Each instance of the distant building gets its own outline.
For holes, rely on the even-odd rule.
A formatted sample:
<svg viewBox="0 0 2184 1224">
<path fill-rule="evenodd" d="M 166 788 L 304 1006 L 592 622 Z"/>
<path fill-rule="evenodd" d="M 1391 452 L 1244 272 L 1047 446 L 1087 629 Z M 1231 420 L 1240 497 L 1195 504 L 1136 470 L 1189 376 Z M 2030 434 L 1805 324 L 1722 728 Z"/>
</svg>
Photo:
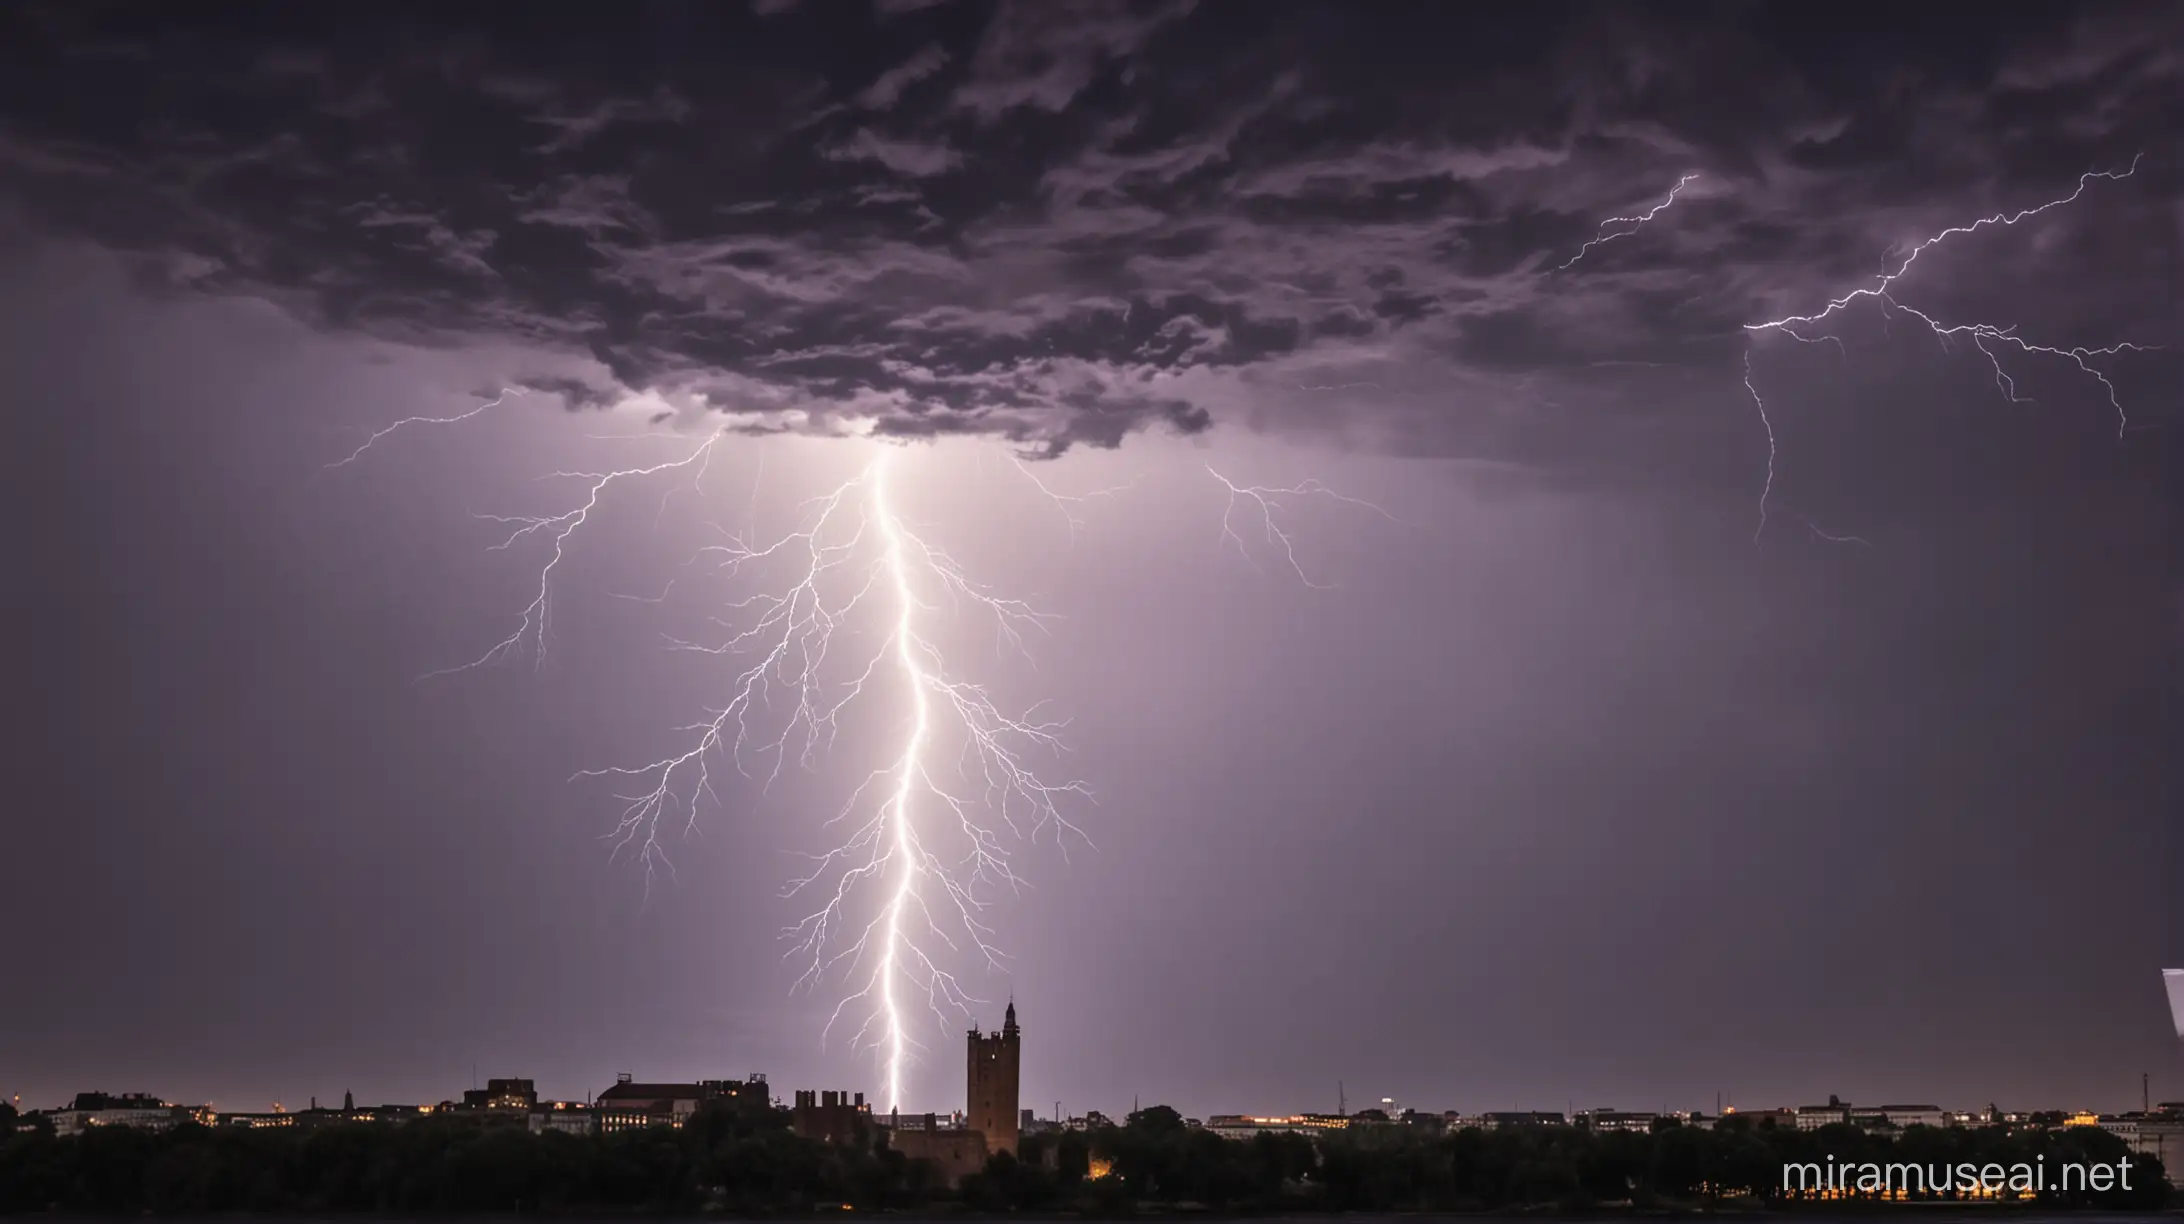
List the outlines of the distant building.
<svg viewBox="0 0 2184 1224">
<path fill-rule="evenodd" d="M 1841 1124 L 1850 1122 L 1850 1107 L 1831 1094 L 1825 1105 L 1798 1106 L 1794 1111 L 1796 1129 L 1803 1131 L 1816 1130 L 1828 1125 Z"/>
<path fill-rule="evenodd" d="M 1395 1120 L 1403 1125 L 1431 1134 L 1441 1134 L 1448 1128 L 1446 1113 L 1437 1113 L 1413 1109 L 1403 1109 Z"/>
<path fill-rule="evenodd" d="M 488 1080 L 486 1088 L 464 1091 L 461 1108 L 469 1111 L 514 1114 L 528 1114 L 538 1105 L 538 1099 L 533 1080 L 528 1079 L 497 1078 Z"/>
<path fill-rule="evenodd" d="M 590 1135 L 598 1132 L 598 1120 L 595 1110 L 586 1106 L 565 1102 L 551 1102 L 527 1114 L 528 1129 L 534 1134 L 550 1132 L 577 1135 Z"/>
<path fill-rule="evenodd" d="M 1651 1133 L 1659 1115 L 1651 1112 L 1633 1112 L 1617 1110 L 1608 1106 L 1579 1112 L 1571 1119 L 1575 1125 L 1597 1132 L 1622 1132 Z"/>
<path fill-rule="evenodd" d="M 640 1083 L 625 1074 L 618 1076 L 616 1084 L 598 1095 L 594 1108 L 599 1130 L 606 1133 L 655 1126 L 682 1127 L 703 1105 L 728 1104 L 751 1110 L 771 1109 L 770 1091 L 763 1075 L 754 1075 L 743 1081 L 701 1081 L 694 1083 Z"/>
<path fill-rule="evenodd" d="M 1319 1114 L 1299 1114 L 1274 1116 L 1242 1115 L 1213 1115 L 1205 1121 L 1205 1130 L 1227 1139 L 1246 1140 L 1260 1134 L 1300 1134 L 1318 1137 L 1334 1131 L 1347 1129 L 1353 1120 L 1343 1116 Z"/>
<path fill-rule="evenodd" d="M 346 1092 L 340 1108 L 321 1108 L 314 1097 L 309 1108 L 299 1111 L 282 1111 L 278 1105 L 272 1114 L 247 1115 L 255 1121 L 233 1125 L 286 1126 L 310 1129 L 341 1125 L 408 1122 L 437 1113 L 452 1111 L 458 1116 L 466 1116 L 452 1105 L 412 1105 L 386 1104 L 375 1106 L 356 1106 L 352 1094 Z M 520 1119 L 520 1115 L 507 1116 L 475 1110 L 466 1115 L 475 1120 L 489 1119 L 506 1121 Z"/>
<path fill-rule="evenodd" d="M 1007 1007 L 1003 1029 L 997 1034 L 982 1034 L 975 1026 L 968 1034 L 967 1069 L 967 1117 L 969 1128 L 983 1134 L 989 1154 L 1018 1152 L 1020 1119 L 1019 1108 L 1020 1037 L 1013 1000 Z"/>
<path fill-rule="evenodd" d="M 1795 1109 L 1782 1108 L 1774 1109 L 1741 1110 L 1731 1106 L 1724 1110 L 1721 1120 L 1724 1124 L 1739 1120 L 1754 1129 L 1796 1129 L 1798 1114 Z"/>
<path fill-rule="evenodd" d="M 223 1113 L 218 1115 L 218 1125 L 228 1127 L 255 1129 L 292 1127 L 296 1125 L 296 1115 L 283 1111 L 264 1112 Z"/>
<path fill-rule="evenodd" d="M 1975 1120 L 1967 1124 L 1976 1126 L 2013 1128 L 2044 1125 L 2040 1117 L 2035 1111 L 2003 1111 L 1991 1103 L 1984 1109 L 1976 1112 L 1973 1116 Z"/>
<path fill-rule="evenodd" d="M 979 1131 L 965 1127 L 945 1125 L 936 1114 L 911 1116 L 889 1115 L 887 1141 L 890 1149 L 901 1153 L 908 1159 L 929 1161 L 937 1166 L 946 1185 L 954 1188 L 965 1175 L 983 1170 L 991 1156 L 985 1136 Z"/>
<path fill-rule="evenodd" d="M 2118 1137 L 2134 1152 L 2161 1159 L 2171 1185 L 2184 1187 L 2184 1113 L 2176 1112 L 2173 1106 L 2166 1104 L 2152 1112 L 2134 1112 L 2106 1115 L 2074 1114 L 2064 1120 L 2065 1127 L 2096 1126 Z"/>
<path fill-rule="evenodd" d="M 2126 1140 L 2135 1152 L 2160 1158 L 2172 1187 L 2184 1189 L 2184 1114 L 2158 1114 L 2143 1117 Z"/>
<path fill-rule="evenodd" d="M 151 1130 L 168 1130 L 187 1121 L 210 1125 L 216 1118 L 208 1107 L 179 1106 L 143 1093 L 112 1095 L 100 1092 L 78 1093 L 69 1106 L 47 1112 L 55 1134 L 61 1136 L 75 1135 L 95 1126 L 123 1126 Z"/>
<path fill-rule="evenodd" d="M 1945 1112 L 1933 1105 L 1886 1105 L 1882 1106 L 1849 1106 L 1849 1121 L 1866 1129 L 1901 1129 L 1916 1125 L 1939 1127 L 1947 1125 Z"/>
<path fill-rule="evenodd" d="M 1481 1129 L 1496 1129 L 1527 1126 L 1559 1126 L 1567 1124 L 1566 1116 L 1560 1112 L 1544 1111 L 1493 1111 L 1478 1114 L 1471 1123 Z"/>
<path fill-rule="evenodd" d="M 872 1123 L 870 1109 L 861 1092 L 797 1090 L 790 1115 L 792 1130 L 798 1137 L 838 1144 L 861 1143 L 869 1134 Z"/>
</svg>

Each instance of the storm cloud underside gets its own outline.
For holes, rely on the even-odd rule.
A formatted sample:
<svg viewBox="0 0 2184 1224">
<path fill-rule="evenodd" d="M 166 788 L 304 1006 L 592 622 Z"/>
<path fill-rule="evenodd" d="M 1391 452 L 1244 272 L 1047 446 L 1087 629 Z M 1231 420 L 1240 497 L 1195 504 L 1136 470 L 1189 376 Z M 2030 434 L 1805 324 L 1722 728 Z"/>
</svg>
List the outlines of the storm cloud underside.
<svg viewBox="0 0 2184 1224">
<path fill-rule="evenodd" d="M 1736 379 L 1748 322 L 1802 311 L 1871 280 L 1891 253 L 1944 226 L 2058 195 L 2078 174 L 2151 153 L 2143 171 L 2029 243 L 1985 237 L 1902 292 L 2010 306 L 2003 321 L 2066 344 L 2168 341 L 2178 227 L 2173 132 L 2184 127 L 2175 10 L 2156 6 L 2008 17 L 1924 7 L 1886 35 L 1843 36 L 1821 17 L 1733 4 L 1673 17 L 1568 5 L 1479 20 L 1445 8 L 1081 3 L 1064 6 L 640 6 L 614 22 L 395 5 L 357 23 L 323 10 L 241 9 L 230 22 L 159 23 L 142 7 L 27 6 L 10 12 L 0 171 L 41 222 L 141 256 L 146 275 L 175 290 L 262 294 L 320 325 L 441 344 L 507 337 L 589 358 L 583 378 L 509 370 L 582 406 L 641 392 L 722 412 L 739 429 L 997 435 L 1043 453 L 1225 422 L 1340 437 L 1356 445 L 1544 464 L 1720 468 L 1755 445 Z M 1634 214 L 1690 175 L 1672 209 L 1595 250 L 1604 219 Z M 1833 373 L 1799 353 L 1801 383 Z"/>
</svg>

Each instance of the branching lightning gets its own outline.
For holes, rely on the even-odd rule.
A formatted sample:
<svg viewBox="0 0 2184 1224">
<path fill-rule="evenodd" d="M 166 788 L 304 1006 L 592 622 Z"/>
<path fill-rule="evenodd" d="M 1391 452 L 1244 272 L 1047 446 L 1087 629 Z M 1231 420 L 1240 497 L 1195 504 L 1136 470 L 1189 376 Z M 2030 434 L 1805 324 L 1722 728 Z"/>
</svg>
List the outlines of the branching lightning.
<svg viewBox="0 0 2184 1224">
<path fill-rule="evenodd" d="M 806 505 L 807 524 L 763 546 L 732 536 L 692 557 L 728 577 L 775 562 L 787 562 L 786 587 L 728 604 L 748 620 L 716 643 L 671 642 L 678 649 L 755 659 L 731 680 L 729 701 L 689 728 L 686 748 L 649 763 L 580 773 L 641 780 L 646 787 L 628 796 L 614 839 L 648 865 L 665 864 L 662 821 L 679 813 L 694 823 L 699 797 L 715 799 L 713 762 L 723 759 L 746 777 L 761 763 L 769 785 L 792 755 L 806 767 L 833 741 L 845 712 L 889 676 L 910 702 L 911 714 L 893 761 L 859 785 L 829 824 L 848 827 L 843 840 L 789 886 L 790 896 L 816 891 L 825 900 L 789 932 L 807 967 L 799 984 L 815 987 L 839 971 L 855 985 L 830 1018 L 829 1029 L 865 1004 L 855 1041 L 880 1048 L 890 1105 L 901 1105 L 904 1073 L 914 1048 L 907 1001 L 919 996 L 939 1015 L 973 1002 L 926 941 L 997 964 L 1002 961 L 980 916 L 990 887 L 1018 887 L 1003 834 L 1083 837 L 1059 807 L 1063 796 L 1090 794 L 1082 782 L 1048 783 L 1026 763 L 1029 752 L 1059 750 L 1060 722 L 1003 714 L 986 688 L 951 675 L 939 646 L 920 625 L 939 598 L 987 613 L 1005 642 L 1018 647 L 1049 618 L 1021 601 L 998 597 L 972 582 L 952 558 L 913 529 L 894 504 L 891 479 L 900 448 L 889 447 L 853 479 Z M 887 630 L 846 681 L 829 680 L 825 665 L 859 609 L 873 600 L 886 605 Z M 854 900 L 869 888 L 885 894 L 876 916 L 861 923 L 851 916 Z M 768 734 L 753 719 L 780 703 L 791 711 L 778 731 Z M 951 731 L 960 743 L 951 770 L 943 772 L 942 738 Z"/>
<path fill-rule="evenodd" d="M 1884 321 L 1896 310 L 1922 323 L 1948 352 L 1951 339 L 1967 338 L 1991 366 L 1997 391 L 2011 403 L 2029 403 L 2001 361 L 2000 348 L 2066 360 L 2101 386 L 2117 417 L 2119 438 L 2130 424 L 2116 386 L 2094 361 L 2128 352 L 2146 352 L 2158 347 L 2121 342 L 2101 347 L 2047 345 L 2020 337 L 2016 327 L 1979 322 L 1946 322 L 1895 297 L 1895 287 L 1925 251 L 1953 237 L 1972 234 L 1990 227 L 2008 227 L 2079 200 L 2095 182 L 2128 179 L 2138 170 L 2139 156 L 2124 170 L 2091 171 L 2081 175 L 2074 190 L 2067 195 L 2013 212 L 2002 212 L 1939 231 L 1912 246 L 1892 271 L 1878 274 L 1874 284 L 1847 292 L 1816 311 L 1744 325 L 1748 333 L 1774 332 L 1808 344 L 1833 343 L 1841 354 L 1845 352 L 1839 335 L 1807 333 L 1862 300 L 1872 299 L 1884 311 Z M 1755 541 L 1766 532 L 1775 482 L 1779 440 L 1764 398 L 1753 382 L 1750 348 L 1745 350 L 1744 380 L 1768 442 L 1766 473 L 1759 501 Z M 1830 535 L 1808 522 L 1807 526 L 1820 538 L 1842 542 L 1865 543 L 1856 537 Z"/>
<path fill-rule="evenodd" d="M 1663 200 L 1642 214 L 1609 218 L 1599 223 L 1595 237 L 1589 240 L 1565 263 L 1557 267 L 1557 271 L 1567 270 L 1578 262 L 1595 247 L 1635 233 L 1659 214 L 1674 204 L 1682 190 L 1700 175 L 1694 172 L 1682 176 Z M 1616 226 L 1627 226 L 1630 228 L 1610 230 Z"/>
<path fill-rule="evenodd" d="M 1280 523 L 1279 515 L 1290 499 L 1317 496 L 1368 509 L 1392 522 L 1393 516 L 1375 504 L 1335 492 L 1317 479 L 1309 479 L 1291 486 L 1281 487 L 1237 485 L 1208 464 L 1205 470 L 1226 490 L 1227 498 L 1221 521 L 1221 541 L 1234 545 L 1243 558 L 1256 569 L 1257 563 L 1242 535 L 1237 532 L 1234 521 L 1241 504 L 1247 503 L 1258 515 L 1267 545 L 1281 553 L 1284 560 L 1302 583 L 1316 589 L 1329 589 L 1330 584 L 1319 582 L 1307 574 L 1297 556 L 1293 539 Z"/>
<path fill-rule="evenodd" d="M 724 601 L 713 641 L 667 638 L 670 649 L 735 660 L 722 702 L 680 730 L 681 746 L 649 763 L 578 771 L 575 777 L 613 779 L 626 785 L 610 840 L 617 855 L 642 862 L 649 887 L 657 870 L 674 870 L 663 845 L 672 827 L 694 828 L 701 802 L 720 803 L 720 768 L 770 788 L 790 763 L 815 768 L 855 707 L 907 704 L 890 752 L 824 823 L 839 839 L 787 885 L 786 895 L 814 897 L 813 911 L 785 931 L 804 988 L 846 984 L 827 1026 L 855 1025 L 853 1045 L 877 1052 L 889 1106 L 901 1107 L 920 1005 L 944 1021 L 975 1002 L 947 966 L 959 959 L 1003 963 L 982 913 L 999 891 L 1021 887 L 1009 857 L 1012 842 L 1051 833 L 1065 846 L 1085 836 L 1064 814 L 1064 800 L 1091 797 L 1084 783 L 1043 779 L 1032 759 L 1060 752 L 1060 721 L 1002 711 L 989 689 L 953 673 L 928 623 L 945 607 L 987 619 L 1005 647 L 1019 650 L 1052 619 L 1027 603 L 991 593 L 905 518 L 895 492 L 905 447 L 883 444 L 874 459 L 830 492 L 802 503 L 796 528 L 764 541 L 722 527 L 655 596 L 624 596 L 662 604 L 710 578 L 757 589 Z M 663 485 L 662 506 L 681 489 L 699 490 L 726 436 L 651 435 L 681 447 L 659 462 L 549 473 L 578 487 L 556 513 L 477 516 L 510 529 L 494 550 L 545 541 L 534 588 L 511 633 L 468 662 L 429 675 L 444 675 L 527 656 L 542 662 L 548 647 L 556 583 L 575 540 L 623 486 Z M 1286 500 L 1315 494 L 1382 511 L 1311 480 L 1285 489 L 1237 485 L 1214 473 L 1230 496 L 1222 534 L 1251 556 L 1229 521 L 1242 501 L 1256 505 L 1268 539 L 1311 586 L 1276 515 Z M 1088 502 L 1123 490 L 1060 493 L 1019 461 L 1016 468 L 1077 533 Z M 337 466 L 345 466 L 400 429 L 463 422 L 502 401 L 498 399 L 452 417 L 412 417 L 380 430 Z"/>
<path fill-rule="evenodd" d="M 429 425 L 452 425 L 467 421 L 504 402 L 509 396 L 520 396 L 526 393 L 520 388 L 503 388 L 496 397 L 460 414 L 448 417 L 431 417 L 415 416 L 402 419 L 375 431 L 349 455 L 325 465 L 327 471 L 351 465 L 373 448 L 380 440 L 406 427 Z"/>
</svg>

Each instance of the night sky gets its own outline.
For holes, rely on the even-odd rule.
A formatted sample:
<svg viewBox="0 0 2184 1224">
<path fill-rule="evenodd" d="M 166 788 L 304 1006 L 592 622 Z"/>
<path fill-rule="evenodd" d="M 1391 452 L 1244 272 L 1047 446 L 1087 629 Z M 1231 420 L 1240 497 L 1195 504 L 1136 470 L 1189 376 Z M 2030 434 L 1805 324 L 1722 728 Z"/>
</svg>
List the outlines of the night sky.
<svg viewBox="0 0 2184 1224">
<path fill-rule="evenodd" d="M 2184 322 L 2184 11 L 2173 5 L 1898 5 L 1868 24 L 1827 6 L 850 2 L 594 6 L 10 4 L 0 11 L 0 371 L 9 411 L 9 787 L 0 833 L 0 1092 L 43 1107 L 92 1088 L 219 1104 L 439 1100 L 494 1074 L 579 1098 L 624 1072 L 875 1091 L 876 1058 L 828 1022 L 843 977 L 801 990 L 791 928 L 812 905 L 783 895 L 907 717 L 885 690 L 770 786 L 719 770 L 713 797 L 663 831 L 670 872 L 614 854 L 617 785 L 571 774 L 680 752 L 737 667 L 666 643 L 723 637 L 755 585 L 682 567 L 732 532 L 778 535 L 893 440 L 901 511 L 979 582 L 1055 615 L 1020 654 L 997 648 L 992 621 L 935 599 L 931 635 L 1004 708 L 1065 720 L 1068 834 L 1006 839 L 1022 888 L 984 893 L 1001 967 L 951 962 L 974 1012 L 918 1012 L 906 1109 L 961 1107 L 961 1031 L 1015 997 L 1025 1029 L 1024 1105 L 1123 1112 L 1135 1097 L 1203 1114 L 1328 1109 L 1387 1096 L 1427 1109 L 1764 1106 L 1822 1099 L 2113 1108 L 2184 1094 L 2184 1066 L 2156 970 L 2184 960 L 2176 748 L 2184 742 L 2184 353 Z M 449 676 L 520 626 L 553 545 L 480 516 L 560 515 L 584 501 L 582 471 L 674 460 L 725 428 L 702 478 L 616 484 L 564 549 L 543 642 Z M 1926 237 L 2077 193 L 2068 205 L 1948 237 L 1889 286 L 1796 331 L 1747 329 L 1877 285 Z M 1277 499 L 1294 558 L 1207 468 L 1238 484 L 1334 489 Z"/>
</svg>

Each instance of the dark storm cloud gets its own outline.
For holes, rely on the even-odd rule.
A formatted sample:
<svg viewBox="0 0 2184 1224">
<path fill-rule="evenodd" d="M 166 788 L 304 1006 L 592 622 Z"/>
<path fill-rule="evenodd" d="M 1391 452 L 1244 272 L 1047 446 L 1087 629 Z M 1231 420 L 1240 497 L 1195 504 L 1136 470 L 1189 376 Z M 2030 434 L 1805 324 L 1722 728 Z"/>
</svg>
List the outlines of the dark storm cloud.
<svg viewBox="0 0 2184 1224">
<path fill-rule="evenodd" d="M 1557 5 L 1486 15 L 1459 7 L 1091 3 L 649 6 L 590 16 L 447 5 L 360 10 L 235 6 L 181 20 L 153 6 L 15 6 L 0 37 L 0 176 L 43 222 L 137 254 L 168 288 L 265 295 L 322 326 L 438 343 L 505 337 L 593 356 L 602 370 L 585 404 L 628 390 L 702 399 L 752 428 L 994 434 L 1051 451 L 1229 419 L 1310 430 L 1337 409 L 1407 448 L 1553 461 L 1597 449 L 1636 412 L 1714 418 L 1738 395 L 1745 322 L 1812 307 L 1873 275 L 1886 253 L 1940 226 L 2059 195 L 2079 173 L 2149 153 L 2138 176 L 2092 203 L 2111 227 L 2176 208 L 2184 101 L 2177 9 L 2155 5 L 2014 14 L 1927 5 L 1873 34 L 1785 6 L 1716 5 L 1672 14 Z M 2066 324 L 2065 343 L 2171 339 L 2133 316 L 2175 269 L 2174 224 L 2161 248 L 2095 286 L 2065 260 L 2023 245 L 1947 271 L 1965 301 L 2018 295 L 1999 323 Z M 1653 224 L 1560 269 L 1606 218 L 1648 207 L 1691 172 L 1701 176 Z"/>
</svg>

